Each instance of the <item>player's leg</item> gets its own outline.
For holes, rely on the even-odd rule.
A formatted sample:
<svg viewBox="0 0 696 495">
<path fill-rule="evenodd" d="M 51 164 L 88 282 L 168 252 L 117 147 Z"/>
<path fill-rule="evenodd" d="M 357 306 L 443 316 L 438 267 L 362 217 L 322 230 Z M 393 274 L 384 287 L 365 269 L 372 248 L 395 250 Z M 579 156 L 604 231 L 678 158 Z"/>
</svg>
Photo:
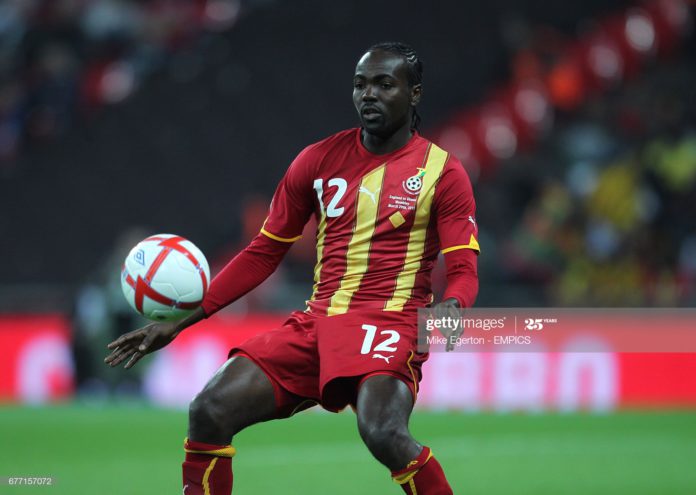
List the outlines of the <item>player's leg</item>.
<svg viewBox="0 0 696 495">
<path fill-rule="evenodd" d="M 379 374 L 368 377 L 360 386 L 357 399 L 356 410 L 360 435 L 371 453 L 383 464 L 391 470 L 394 481 L 401 485 L 405 493 L 412 495 L 451 495 L 452 491 L 438 462 L 433 456 L 429 448 L 421 445 L 412 437 L 408 428 L 408 424 L 413 405 L 413 395 L 410 389 L 402 380 L 390 375 Z"/>
<path fill-rule="evenodd" d="M 190 404 L 188 438 L 195 441 L 216 444 L 229 443 L 233 435 L 250 425 L 272 419 L 276 416 L 277 405 L 274 386 L 268 377 L 256 364 L 246 357 L 236 355 L 229 359 L 215 374 Z"/>
<path fill-rule="evenodd" d="M 356 413 L 360 435 L 370 451 L 380 462 L 393 471 L 397 470 L 403 467 L 420 453 L 422 446 L 415 441 L 409 432 L 408 424 L 413 404 L 413 397 L 410 390 L 401 380 L 389 375 L 375 375 L 366 379 L 362 384 L 358 392 Z"/>
<path fill-rule="evenodd" d="M 186 458 L 183 464 L 183 476 L 184 494 L 189 495 L 230 495 L 232 488 L 232 478 L 231 459 L 235 452 L 231 444 L 232 437 L 247 426 L 280 417 L 278 406 L 278 391 L 269 378 L 255 363 L 246 357 L 236 356 L 228 360 L 216 373 L 200 393 L 195 397 L 190 406 L 188 437 L 185 444 Z M 296 399 L 287 393 L 283 400 L 287 402 Z M 301 402 L 301 398 L 297 398 L 297 403 Z"/>
</svg>

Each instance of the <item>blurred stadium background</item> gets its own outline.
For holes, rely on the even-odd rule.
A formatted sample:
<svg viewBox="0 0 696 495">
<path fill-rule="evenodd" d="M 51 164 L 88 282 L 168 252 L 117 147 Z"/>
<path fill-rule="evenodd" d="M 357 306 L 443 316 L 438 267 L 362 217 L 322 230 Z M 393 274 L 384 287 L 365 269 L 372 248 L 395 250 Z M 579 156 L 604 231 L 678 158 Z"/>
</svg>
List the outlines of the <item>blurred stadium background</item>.
<svg viewBox="0 0 696 495">
<path fill-rule="evenodd" d="M 479 307 L 694 307 L 696 300 L 696 4 L 683 0 L 452 1 L 112 0 L 5 0 L 0 3 L 0 253 L 0 439 L 0 476 L 57 476 L 56 486 L 32 490 L 50 493 L 177 493 L 186 403 L 224 359 L 228 345 L 279 322 L 289 310 L 301 307 L 309 291 L 314 255 L 311 224 L 277 273 L 257 290 L 127 373 L 101 365 L 107 341 L 142 324 L 120 294 L 119 269 L 129 248 L 150 233 L 173 232 L 191 239 L 206 253 L 214 273 L 258 231 L 275 186 L 292 158 L 306 145 L 357 122 L 350 98 L 352 71 L 359 55 L 374 42 L 395 39 L 412 43 L 425 63 L 422 133 L 462 159 L 475 185 L 481 241 Z M 629 354 L 616 351 L 599 354 L 437 354 L 429 361 L 413 429 L 432 444 L 452 478 L 456 493 L 530 493 L 696 494 L 696 354 Z M 274 479 L 283 480 L 285 493 L 398 493 L 358 440 L 351 413 L 332 415 L 310 412 L 286 422 L 266 425 L 239 435 L 236 485 L 241 493 L 279 493 Z M 31 488 L 3 485 L 0 493 L 33 493 Z M 444 289 L 442 266 L 435 275 L 436 291 Z"/>
</svg>

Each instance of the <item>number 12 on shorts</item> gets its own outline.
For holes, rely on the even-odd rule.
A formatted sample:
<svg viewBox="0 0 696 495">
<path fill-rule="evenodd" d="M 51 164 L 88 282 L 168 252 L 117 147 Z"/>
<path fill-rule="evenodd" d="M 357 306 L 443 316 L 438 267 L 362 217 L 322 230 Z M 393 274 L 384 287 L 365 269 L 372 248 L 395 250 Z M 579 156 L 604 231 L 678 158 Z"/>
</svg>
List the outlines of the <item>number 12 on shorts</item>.
<svg viewBox="0 0 696 495">
<path fill-rule="evenodd" d="M 375 325 L 363 324 L 362 329 L 366 331 L 361 348 L 361 354 L 368 354 L 371 352 L 396 352 L 397 348 L 392 344 L 396 344 L 400 339 L 400 335 L 397 331 L 388 329 L 379 332 L 379 336 L 386 336 L 385 339 L 373 346 L 377 332 L 377 328 Z"/>
</svg>

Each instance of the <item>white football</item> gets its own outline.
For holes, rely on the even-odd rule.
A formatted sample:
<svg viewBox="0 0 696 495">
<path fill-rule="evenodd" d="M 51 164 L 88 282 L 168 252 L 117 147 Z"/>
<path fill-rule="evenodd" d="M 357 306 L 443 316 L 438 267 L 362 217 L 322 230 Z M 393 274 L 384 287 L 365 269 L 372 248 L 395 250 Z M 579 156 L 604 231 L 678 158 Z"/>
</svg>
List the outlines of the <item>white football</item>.
<svg viewBox="0 0 696 495">
<path fill-rule="evenodd" d="M 190 241 L 180 236 L 169 234 L 158 234 L 144 239 L 131 250 L 124 261 L 121 277 L 122 290 L 129 304 L 139 313 L 149 319 L 157 321 L 175 321 L 183 318 L 200 306 L 209 286 L 210 272 L 208 263 L 202 252 Z"/>
</svg>

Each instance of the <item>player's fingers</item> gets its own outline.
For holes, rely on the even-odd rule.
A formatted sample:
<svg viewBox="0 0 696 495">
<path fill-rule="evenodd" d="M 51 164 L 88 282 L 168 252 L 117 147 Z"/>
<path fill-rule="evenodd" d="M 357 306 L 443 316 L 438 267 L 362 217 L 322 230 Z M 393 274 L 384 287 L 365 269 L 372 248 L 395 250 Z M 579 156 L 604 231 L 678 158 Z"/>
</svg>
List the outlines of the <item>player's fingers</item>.
<svg viewBox="0 0 696 495">
<path fill-rule="evenodd" d="M 134 353 L 130 359 L 126 364 L 124 367 L 125 369 L 129 369 L 137 363 L 137 362 L 145 355 L 139 352 L 134 352 Z"/>
<path fill-rule="evenodd" d="M 120 348 L 115 348 L 110 354 L 105 357 L 104 362 L 108 364 L 109 363 L 114 359 L 119 352 Z"/>
<path fill-rule="evenodd" d="M 132 347 L 127 349 L 123 350 L 116 355 L 109 363 L 110 366 L 113 367 L 117 366 L 129 357 L 136 352 Z"/>
<path fill-rule="evenodd" d="M 113 341 L 107 345 L 107 348 L 112 349 L 114 349 L 122 345 L 131 339 L 132 339 L 134 332 L 129 332 L 129 333 L 122 335 L 117 339 Z"/>
<path fill-rule="evenodd" d="M 442 336 L 446 339 L 445 342 L 445 351 L 449 353 L 450 347 L 450 343 L 453 332 L 443 328 L 444 329 L 441 329 Z"/>
<path fill-rule="evenodd" d="M 119 347 L 115 349 L 103 360 L 107 363 L 107 364 L 112 362 L 119 356 L 125 352 L 125 348 L 123 347 Z"/>
<path fill-rule="evenodd" d="M 454 350 L 457 344 L 457 342 L 461 335 L 461 332 L 454 332 L 450 337 L 448 340 L 446 347 L 446 352 L 450 352 Z"/>
<path fill-rule="evenodd" d="M 118 348 L 116 351 L 112 352 L 112 355 L 110 361 L 112 363 L 120 358 L 125 354 L 129 354 L 135 351 L 134 347 L 130 345 L 126 345 Z"/>
<path fill-rule="evenodd" d="M 448 338 L 447 341 L 445 350 L 448 352 L 454 350 L 457 340 L 462 335 L 463 331 L 460 329 L 453 331 Z"/>
<path fill-rule="evenodd" d="M 453 320 L 457 320 L 461 318 L 461 314 L 458 308 L 451 306 L 453 307 L 449 307 L 449 315 Z"/>
<path fill-rule="evenodd" d="M 145 327 L 127 333 L 122 335 L 117 339 L 107 345 L 107 348 L 112 349 L 119 347 L 128 342 L 132 342 L 134 340 L 142 339 L 146 331 L 147 327 Z"/>
</svg>

